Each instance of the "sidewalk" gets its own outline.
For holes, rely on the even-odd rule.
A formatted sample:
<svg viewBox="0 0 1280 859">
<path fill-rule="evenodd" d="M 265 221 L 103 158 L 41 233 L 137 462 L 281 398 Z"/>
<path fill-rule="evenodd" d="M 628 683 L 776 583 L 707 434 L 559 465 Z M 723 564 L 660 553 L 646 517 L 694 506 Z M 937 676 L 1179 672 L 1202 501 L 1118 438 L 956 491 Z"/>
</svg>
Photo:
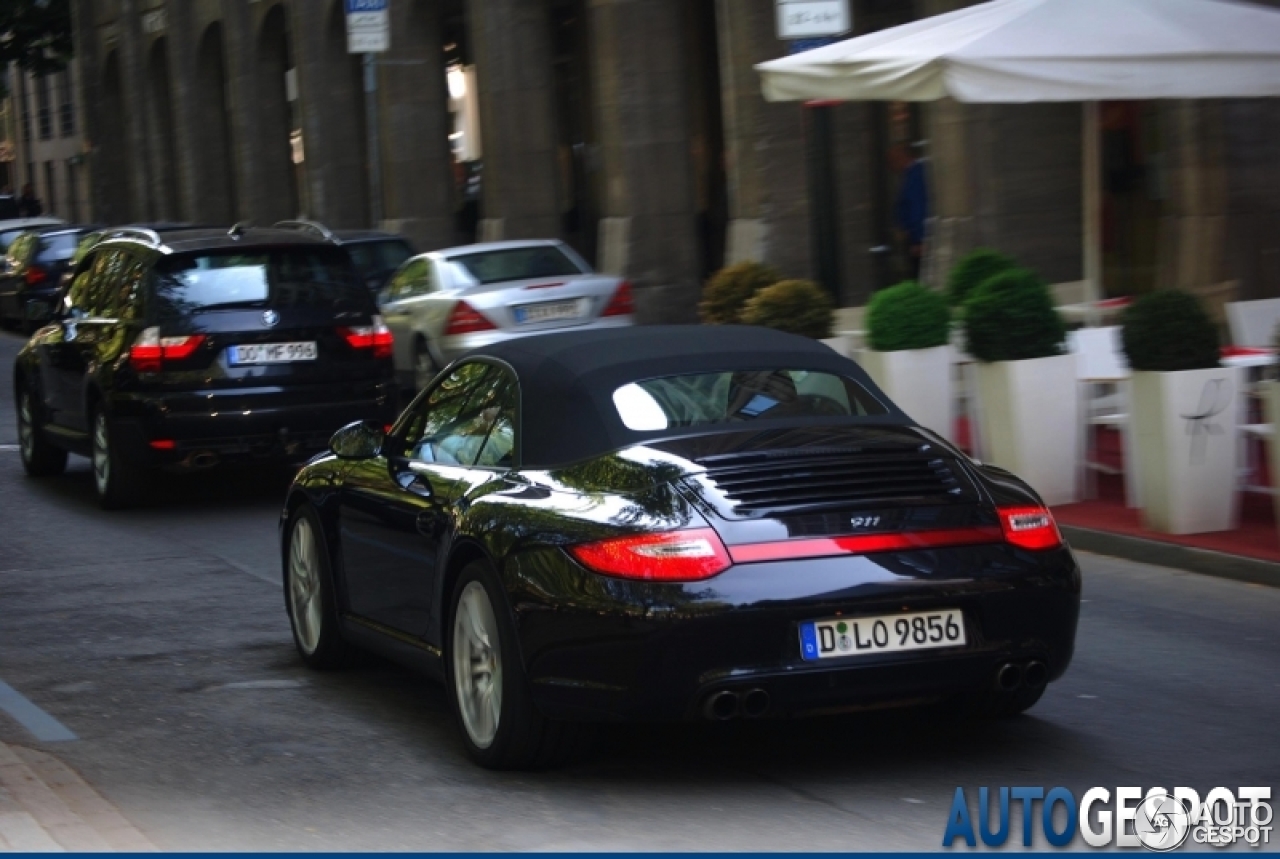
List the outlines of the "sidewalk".
<svg viewBox="0 0 1280 859">
<path fill-rule="evenodd" d="M 0 742 L 0 852 L 154 852 L 157 848 L 134 826 L 73 771 L 56 758 L 42 752 Z"/>
</svg>

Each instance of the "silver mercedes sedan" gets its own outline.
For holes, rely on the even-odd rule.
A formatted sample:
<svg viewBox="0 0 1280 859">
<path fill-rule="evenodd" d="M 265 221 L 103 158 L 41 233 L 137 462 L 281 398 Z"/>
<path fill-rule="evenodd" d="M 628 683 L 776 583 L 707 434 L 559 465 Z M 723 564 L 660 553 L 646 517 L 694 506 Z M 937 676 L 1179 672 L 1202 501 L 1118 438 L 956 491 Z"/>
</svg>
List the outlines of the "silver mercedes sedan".
<svg viewBox="0 0 1280 859">
<path fill-rule="evenodd" d="M 395 368 L 403 386 L 420 390 L 451 360 L 472 349 L 509 339 L 569 328 L 605 328 L 629 326 L 633 323 L 633 298 L 630 284 L 620 278 L 597 273 L 566 244 L 555 240 L 524 240 L 467 245 L 423 254 L 409 259 L 398 269 L 379 298 L 383 318 L 394 334 Z"/>
</svg>

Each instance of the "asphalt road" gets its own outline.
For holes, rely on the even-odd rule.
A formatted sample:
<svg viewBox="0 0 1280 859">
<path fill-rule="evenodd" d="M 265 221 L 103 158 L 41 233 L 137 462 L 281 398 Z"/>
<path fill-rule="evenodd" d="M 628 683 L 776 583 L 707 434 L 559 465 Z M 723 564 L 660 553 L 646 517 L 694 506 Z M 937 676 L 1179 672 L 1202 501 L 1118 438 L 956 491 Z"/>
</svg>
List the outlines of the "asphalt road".
<svg viewBox="0 0 1280 859">
<path fill-rule="evenodd" d="M 1079 795 L 1091 786 L 1213 786 L 1276 785 L 1280 767 L 1280 591 L 1084 554 L 1085 598 L 1074 665 L 1026 717 L 996 723 L 955 725 L 911 713 L 887 713 L 796 722 L 620 728 L 609 733 L 592 759 L 557 772 L 497 775 L 475 768 L 459 749 L 440 687 L 382 662 L 340 673 L 312 674 L 295 657 L 282 602 L 274 529 L 284 483 L 273 474 L 242 474 L 170 483 L 155 507 L 118 514 L 103 514 L 94 503 L 87 461 L 75 457 L 66 476 L 37 482 L 22 476 L 7 374 L 19 341 L 3 334 L 0 353 L 7 380 L 0 387 L 0 678 L 78 735 L 73 742 L 42 743 L 0 712 L 0 743 L 44 751 L 71 767 L 159 847 L 171 849 L 660 850 L 794 850 L 933 849 L 939 847 L 956 786 L 1065 785 Z"/>
</svg>

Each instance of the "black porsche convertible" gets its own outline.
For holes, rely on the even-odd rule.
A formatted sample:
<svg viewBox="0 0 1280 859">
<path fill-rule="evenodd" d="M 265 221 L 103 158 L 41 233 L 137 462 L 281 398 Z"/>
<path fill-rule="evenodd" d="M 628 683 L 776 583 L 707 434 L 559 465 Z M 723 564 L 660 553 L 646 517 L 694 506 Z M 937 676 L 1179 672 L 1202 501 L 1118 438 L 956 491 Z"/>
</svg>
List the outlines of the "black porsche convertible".
<svg viewBox="0 0 1280 859">
<path fill-rule="evenodd" d="M 814 341 L 764 329 L 740 327 L 643 327 L 528 337 L 477 350 L 448 367 L 392 424 L 354 423 L 335 434 L 331 453 L 308 463 L 291 487 L 281 522 L 284 590 L 296 645 L 305 662 L 319 669 L 346 663 L 354 647 L 375 651 L 444 680 L 468 753 L 483 766 L 502 768 L 550 765 L 574 748 L 583 724 L 599 721 L 764 718 L 945 701 L 973 714 L 1012 715 L 1031 707 L 1071 661 L 1079 608 L 1080 570 L 1048 511 L 1030 487 L 1007 472 L 976 462 L 901 413 L 856 364 Z"/>
</svg>

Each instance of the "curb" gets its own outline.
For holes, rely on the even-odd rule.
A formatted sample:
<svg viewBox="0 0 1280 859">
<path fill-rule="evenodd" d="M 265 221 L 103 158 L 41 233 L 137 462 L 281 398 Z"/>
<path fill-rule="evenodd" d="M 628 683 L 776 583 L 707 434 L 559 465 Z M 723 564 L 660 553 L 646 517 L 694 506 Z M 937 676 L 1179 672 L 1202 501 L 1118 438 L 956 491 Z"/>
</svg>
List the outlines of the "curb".
<svg viewBox="0 0 1280 859">
<path fill-rule="evenodd" d="M 1256 559 L 1129 536 L 1059 524 L 1060 530 L 1073 549 L 1144 563 L 1174 568 L 1203 575 L 1280 588 L 1280 564 Z"/>
</svg>

